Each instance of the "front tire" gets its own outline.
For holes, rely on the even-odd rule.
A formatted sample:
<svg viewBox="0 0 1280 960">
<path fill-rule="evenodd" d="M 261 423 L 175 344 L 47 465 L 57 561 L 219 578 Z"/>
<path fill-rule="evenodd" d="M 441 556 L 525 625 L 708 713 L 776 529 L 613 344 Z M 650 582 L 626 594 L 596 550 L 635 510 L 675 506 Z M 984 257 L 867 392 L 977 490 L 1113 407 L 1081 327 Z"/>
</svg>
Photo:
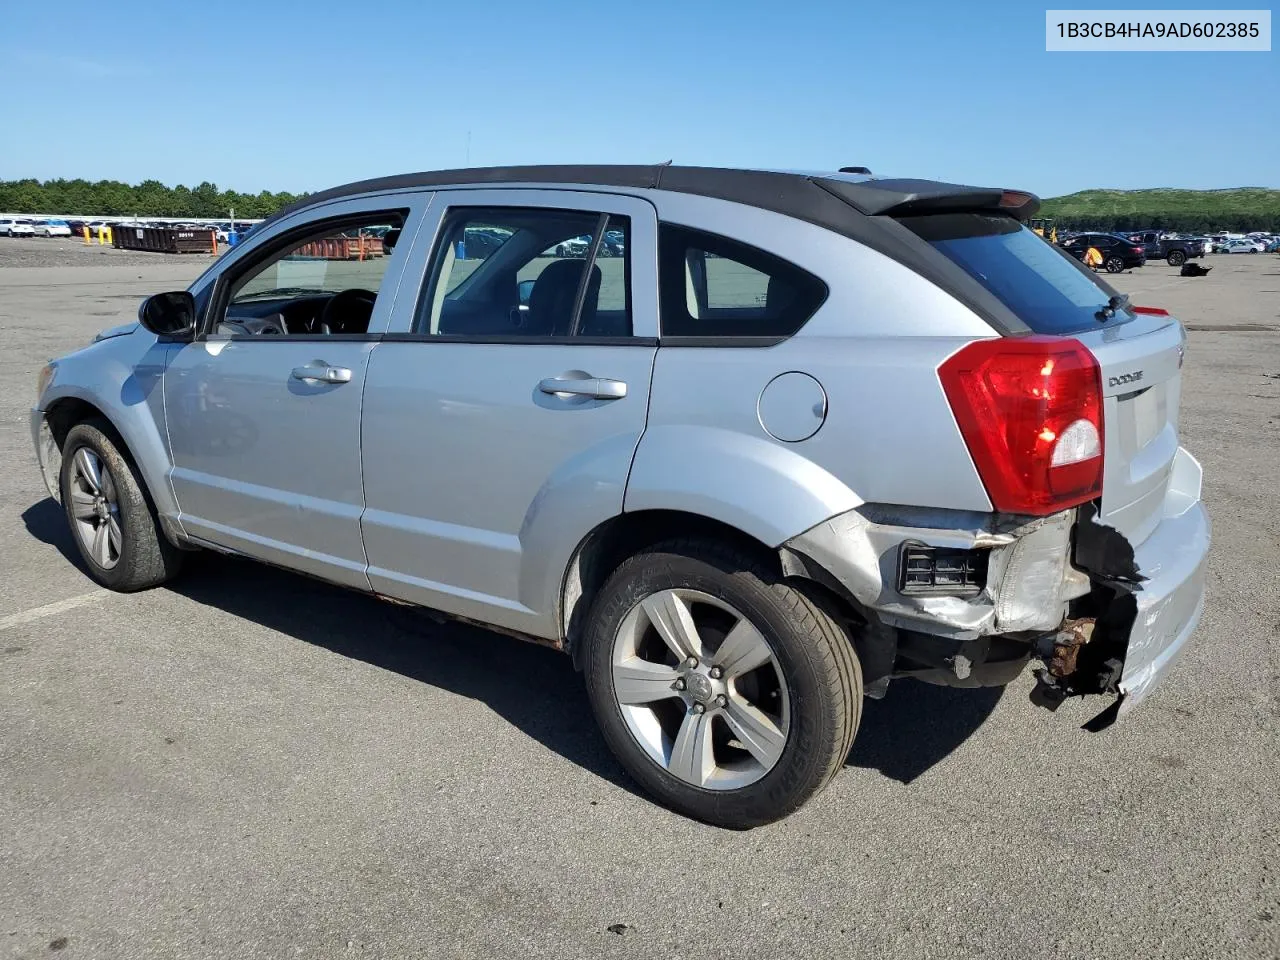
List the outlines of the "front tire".
<svg viewBox="0 0 1280 960">
<path fill-rule="evenodd" d="M 826 786 L 844 764 L 859 725 L 863 692 L 861 673 L 850 637 L 825 608 L 747 554 L 711 541 L 682 540 L 663 543 L 624 562 L 610 577 L 593 606 L 585 640 L 586 681 L 591 704 L 606 741 L 628 773 L 656 799 L 680 813 L 724 828 L 745 829 L 785 818 Z"/>
<path fill-rule="evenodd" d="M 1178 267 L 1184 264 L 1187 258 L 1185 252 L 1181 250 L 1172 250 L 1167 256 L 1167 263 L 1171 266 Z"/>
<path fill-rule="evenodd" d="M 64 507 L 76 544 L 92 578 L 106 587 L 125 593 L 155 586 L 177 575 L 184 555 L 165 538 L 134 466 L 124 456 L 102 423 L 85 422 L 71 428 L 63 445 L 60 487 Z"/>
<path fill-rule="evenodd" d="M 1120 258 L 1116 257 L 1112 257 L 1105 262 L 1105 268 L 1108 273 L 1116 274 L 1122 272 L 1125 268 L 1124 261 Z"/>
</svg>

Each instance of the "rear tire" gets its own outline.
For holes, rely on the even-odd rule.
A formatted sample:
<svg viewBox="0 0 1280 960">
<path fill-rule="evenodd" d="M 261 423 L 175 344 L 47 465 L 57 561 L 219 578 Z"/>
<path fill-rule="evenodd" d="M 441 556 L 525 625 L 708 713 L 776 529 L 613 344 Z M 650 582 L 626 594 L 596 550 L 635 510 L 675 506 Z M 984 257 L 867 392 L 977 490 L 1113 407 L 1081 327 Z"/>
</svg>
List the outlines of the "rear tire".
<svg viewBox="0 0 1280 960">
<path fill-rule="evenodd" d="M 1181 250 L 1173 250 L 1168 253 L 1167 258 L 1167 263 L 1171 266 L 1178 267 L 1185 263 L 1187 257 L 1185 252 Z"/>
<path fill-rule="evenodd" d="M 1125 268 L 1124 261 L 1118 257 L 1112 257 L 1105 262 L 1105 268 L 1108 273 L 1116 274 L 1122 272 Z"/>
<path fill-rule="evenodd" d="M 629 774 L 657 800 L 679 813 L 725 828 L 745 829 L 776 821 L 794 812 L 829 783 L 848 757 L 860 720 L 863 690 L 859 663 L 847 633 L 823 606 L 746 553 L 712 541 L 674 539 L 625 561 L 610 577 L 593 605 L 585 639 L 586 684 L 592 707 L 607 743 Z M 683 659 L 667 637 L 672 632 L 692 637 L 699 655 Z M 696 760 L 686 760 L 694 741 L 702 745 Z M 685 632 L 669 624 L 689 624 Z"/>
<path fill-rule="evenodd" d="M 130 592 L 152 587 L 171 579 L 181 568 L 183 553 L 166 539 L 159 527 L 156 514 L 134 465 L 124 456 L 103 423 L 90 421 L 73 426 L 64 441 L 60 481 L 61 498 L 76 544 L 93 580 L 115 591 Z"/>
</svg>

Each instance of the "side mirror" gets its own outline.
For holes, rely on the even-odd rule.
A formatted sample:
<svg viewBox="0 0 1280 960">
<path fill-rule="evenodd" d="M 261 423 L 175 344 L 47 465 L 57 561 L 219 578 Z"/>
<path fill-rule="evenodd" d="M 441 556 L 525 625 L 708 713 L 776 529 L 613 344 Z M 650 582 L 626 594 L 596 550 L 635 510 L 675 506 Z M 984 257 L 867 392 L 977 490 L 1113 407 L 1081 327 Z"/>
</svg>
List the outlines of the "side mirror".
<svg viewBox="0 0 1280 960">
<path fill-rule="evenodd" d="M 139 321 L 147 330 L 160 336 L 179 336 L 193 333 L 195 328 L 195 305 L 193 296 L 187 291 L 156 294 L 146 299 L 139 308 Z"/>
<path fill-rule="evenodd" d="M 529 304 L 535 281 L 531 279 L 519 282 L 518 287 L 519 302 L 523 307 Z"/>
</svg>

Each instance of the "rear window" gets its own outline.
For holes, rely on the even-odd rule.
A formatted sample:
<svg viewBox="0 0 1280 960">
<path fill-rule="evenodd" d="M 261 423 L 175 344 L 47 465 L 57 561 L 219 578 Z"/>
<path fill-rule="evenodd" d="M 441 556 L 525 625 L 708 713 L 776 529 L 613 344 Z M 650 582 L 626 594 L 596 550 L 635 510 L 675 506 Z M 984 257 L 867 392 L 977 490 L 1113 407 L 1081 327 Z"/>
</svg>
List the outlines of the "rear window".
<svg viewBox="0 0 1280 960">
<path fill-rule="evenodd" d="M 1038 334 L 1069 334 L 1125 321 L 1131 316 L 1120 310 L 1106 324 L 1098 320 L 1096 314 L 1111 299 L 1108 291 L 1072 258 L 1009 216 L 974 213 L 955 213 L 900 218 L 899 222 L 923 239 L 974 278 Z"/>
</svg>

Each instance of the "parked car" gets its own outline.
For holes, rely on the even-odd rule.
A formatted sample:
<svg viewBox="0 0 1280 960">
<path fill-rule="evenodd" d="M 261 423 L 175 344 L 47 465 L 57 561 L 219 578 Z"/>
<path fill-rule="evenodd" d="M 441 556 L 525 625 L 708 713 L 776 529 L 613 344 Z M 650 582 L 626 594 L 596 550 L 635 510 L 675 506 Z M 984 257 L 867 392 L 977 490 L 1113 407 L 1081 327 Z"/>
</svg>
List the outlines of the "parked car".
<svg viewBox="0 0 1280 960">
<path fill-rule="evenodd" d="M 1143 247 L 1145 256 L 1148 260 L 1163 259 L 1171 266 L 1181 266 L 1187 259 L 1202 257 L 1205 251 L 1203 245 L 1190 238 L 1164 237 L 1157 231 L 1145 231 L 1127 235 L 1128 240 Z"/>
<path fill-rule="evenodd" d="M 1267 245 L 1266 243 L 1265 252 L 1280 252 L 1280 238 L 1271 240 Z"/>
<path fill-rule="evenodd" d="M 1062 244 L 1062 248 L 1078 260 L 1083 260 L 1088 249 L 1094 246 L 1102 255 L 1104 269 L 1110 273 L 1118 273 L 1124 270 L 1143 266 L 1147 260 L 1144 247 L 1125 238 L 1109 234 L 1095 233 L 1086 233 L 1074 237 Z"/>
<path fill-rule="evenodd" d="M 1229 254 L 1252 254 L 1262 252 L 1265 248 L 1262 243 L 1249 239 L 1233 239 L 1224 244 L 1221 252 Z"/>
<path fill-rule="evenodd" d="M 30 220 L 24 219 L 0 219 L 0 232 L 10 238 L 31 237 L 35 236 L 35 230 Z"/>
<path fill-rule="evenodd" d="M 621 231 L 612 230 L 606 232 L 600 248 L 601 254 L 607 256 L 620 257 L 625 254 L 625 238 Z"/>
<path fill-rule="evenodd" d="M 586 255 L 590 246 L 591 238 L 585 235 L 566 239 L 555 246 L 554 251 L 556 257 L 581 257 Z"/>
<path fill-rule="evenodd" d="M 34 225 L 36 235 L 47 237 L 71 237 L 71 230 L 67 221 L 60 219 L 49 219 L 47 220 L 37 221 Z"/>
<path fill-rule="evenodd" d="M 814 175 L 659 166 L 518 168 L 391 177 L 328 190 L 285 208 L 183 290 L 151 296 L 133 323 L 52 362 L 41 372 L 31 422 L 42 477 L 63 506 L 86 571 L 107 588 L 135 591 L 173 578 L 193 548 L 240 554 L 563 649 L 582 672 L 603 737 L 635 780 L 674 810 L 726 827 L 746 828 L 791 814 L 841 771 L 858 727 L 863 696 L 881 697 L 894 677 L 966 688 L 1005 685 L 1040 660 L 1034 699 L 1052 708 L 1068 696 L 1101 696 L 1108 704 L 1090 728 L 1102 728 L 1145 698 L 1186 643 L 1201 614 L 1210 529 L 1197 461 L 1176 442 L 1184 330 L 1165 310 L 1136 306 L 1025 227 L 1039 201 L 1016 191 L 847 174 Z M 291 250 L 340 230 L 390 222 L 403 233 L 405 254 L 364 263 L 355 286 L 350 264 L 290 260 Z M 540 253 L 604 229 L 623 233 L 624 258 L 553 259 Z M 458 240 L 478 228 L 504 227 L 510 238 L 481 261 L 457 257 Z"/>
</svg>

